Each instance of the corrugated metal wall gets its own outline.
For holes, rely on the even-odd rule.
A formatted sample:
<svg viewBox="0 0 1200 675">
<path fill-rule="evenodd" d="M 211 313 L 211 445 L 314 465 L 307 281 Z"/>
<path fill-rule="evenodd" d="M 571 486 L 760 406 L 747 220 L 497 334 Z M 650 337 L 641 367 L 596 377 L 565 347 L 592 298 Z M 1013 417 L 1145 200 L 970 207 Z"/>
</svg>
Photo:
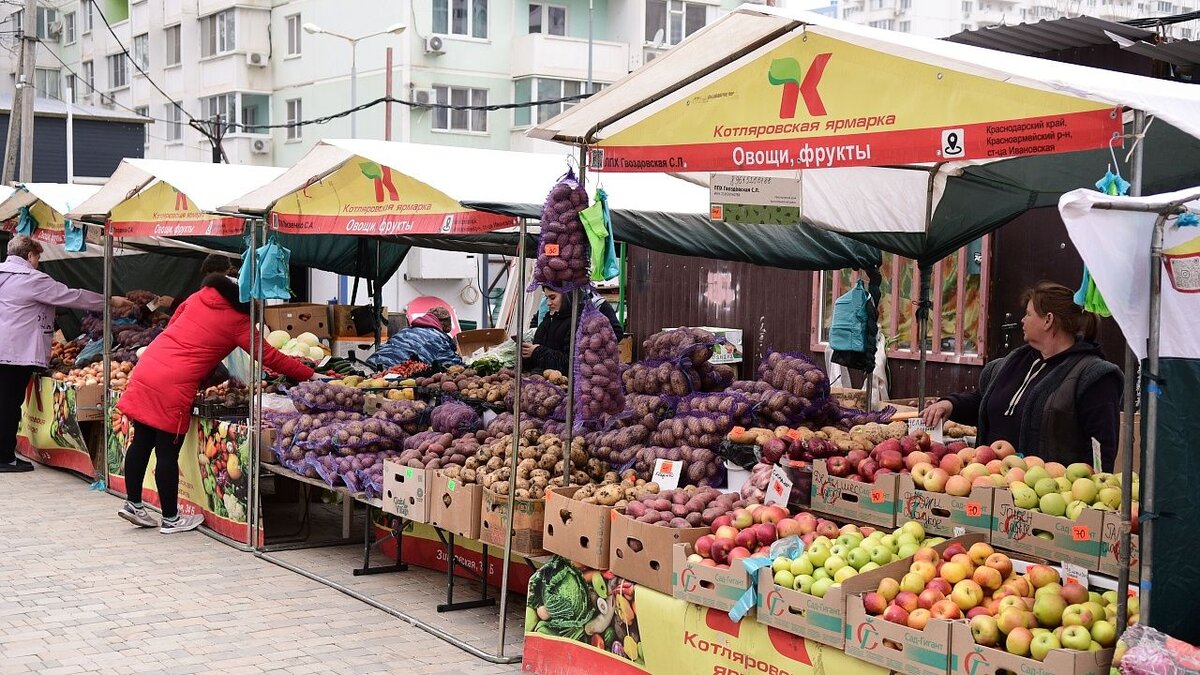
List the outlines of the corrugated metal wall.
<svg viewBox="0 0 1200 675">
<path fill-rule="evenodd" d="M 109 177 L 125 157 L 142 158 L 144 151 L 144 124 L 77 117 L 73 120 L 74 172 L 77 177 Z M 66 181 L 66 118 L 37 115 L 35 120 L 34 141 L 33 182 L 54 182 L 61 183 Z M 5 141 L 9 124 L 7 112 L 0 112 L 0 148 Z"/>
</svg>

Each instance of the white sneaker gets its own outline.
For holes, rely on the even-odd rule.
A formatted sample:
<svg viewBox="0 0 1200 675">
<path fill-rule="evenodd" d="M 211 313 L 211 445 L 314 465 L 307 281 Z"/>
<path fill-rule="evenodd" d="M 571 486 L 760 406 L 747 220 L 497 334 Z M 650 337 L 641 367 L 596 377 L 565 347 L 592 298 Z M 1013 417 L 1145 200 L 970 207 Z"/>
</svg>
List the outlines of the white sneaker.
<svg viewBox="0 0 1200 675">
<path fill-rule="evenodd" d="M 158 526 L 159 524 L 144 507 L 136 507 L 126 501 L 121 510 L 117 511 L 120 517 L 137 526 L 145 528 L 150 528 Z"/>
<path fill-rule="evenodd" d="M 169 522 L 164 519 L 160 528 L 160 532 L 164 534 L 170 534 L 190 531 L 195 529 L 205 522 L 203 515 L 197 514 L 193 515 L 181 515 L 175 522 Z"/>
</svg>

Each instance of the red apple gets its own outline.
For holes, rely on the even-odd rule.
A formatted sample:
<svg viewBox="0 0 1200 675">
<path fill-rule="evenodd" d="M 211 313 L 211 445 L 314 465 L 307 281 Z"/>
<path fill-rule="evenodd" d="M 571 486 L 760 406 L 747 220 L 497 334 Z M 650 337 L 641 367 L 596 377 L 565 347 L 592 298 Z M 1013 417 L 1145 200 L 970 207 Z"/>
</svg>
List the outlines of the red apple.
<svg viewBox="0 0 1200 675">
<path fill-rule="evenodd" d="M 991 616 L 993 613 L 985 606 L 978 606 L 969 610 L 966 614 L 966 619 L 972 619 L 976 616 L 982 615 Z"/>
<path fill-rule="evenodd" d="M 705 566 L 714 567 L 718 566 L 717 565 L 716 561 L 710 558 L 705 558 L 700 561 L 700 565 Z"/>
<path fill-rule="evenodd" d="M 758 544 L 755 525 L 739 531 L 735 538 L 735 542 L 738 547 L 743 547 L 749 551 L 757 547 Z"/>
<path fill-rule="evenodd" d="M 887 621 L 901 625 L 907 625 L 909 612 L 902 607 L 892 604 L 887 607 L 883 614 L 883 618 Z"/>
<path fill-rule="evenodd" d="M 826 537 L 832 540 L 839 536 L 839 529 L 837 525 L 831 521 L 825 520 L 820 520 L 816 530 L 817 535 Z"/>
<path fill-rule="evenodd" d="M 953 475 L 947 480 L 945 488 L 946 493 L 955 496 L 965 497 L 970 494 L 972 487 L 971 481 L 960 475 Z"/>
<path fill-rule="evenodd" d="M 997 440 L 990 445 L 996 453 L 998 457 L 1002 459 L 1015 454 L 1015 448 L 1012 444 L 1005 440 Z"/>
<path fill-rule="evenodd" d="M 730 552 L 737 546 L 733 539 L 721 537 L 717 537 L 713 542 L 710 551 L 712 559 L 719 564 L 727 564 Z"/>
<path fill-rule="evenodd" d="M 993 460 L 999 459 L 999 457 L 993 448 L 989 446 L 981 446 L 976 448 L 975 459 L 976 462 L 986 465 Z"/>
<path fill-rule="evenodd" d="M 779 521 L 776 525 L 776 533 L 779 538 L 785 538 L 789 536 L 799 536 L 803 534 L 801 526 L 797 520 L 792 518 L 786 518 Z"/>
<path fill-rule="evenodd" d="M 714 534 L 717 539 L 724 539 L 735 540 L 739 533 L 739 529 L 731 525 L 726 525 L 717 529 Z"/>
<path fill-rule="evenodd" d="M 747 528 L 755 522 L 754 517 L 752 512 L 744 508 L 733 510 L 732 517 L 732 525 L 740 530 Z"/>
<path fill-rule="evenodd" d="M 759 510 L 758 514 L 761 514 L 760 523 L 771 524 L 775 524 L 789 516 L 788 511 L 784 508 L 778 505 L 768 505 Z"/>
<path fill-rule="evenodd" d="M 902 446 L 902 441 L 894 438 L 888 438 L 877 444 L 873 450 L 874 452 L 895 451 L 904 454 Z"/>
<path fill-rule="evenodd" d="M 892 471 L 899 471 L 905 467 L 903 456 L 899 453 L 894 451 L 886 451 L 879 453 L 878 461 L 880 466 L 888 469 Z"/>
<path fill-rule="evenodd" d="M 737 562 L 751 556 L 750 551 L 746 548 L 741 546 L 737 546 L 730 551 L 728 557 L 729 564 L 733 569 Z"/>
<path fill-rule="evenodd" d="M 939 467 L 951 476 L 957 475 L 961 470 L 964 464 L 962 459 L 959 455 L 949 454 L 940 459 Z"/>
<path fill-rule="evenodd" d="M 880 467 L 878 463 L 873 459 L 867 458 L 860 463 L 857 468 L 857 472 L 862 478 L 864 482 L 873 483 Z"/>
<path fill-rule="evenodd" d="M 859 449 L 855 449 L 848 452 L 845 456 L 852 466 L 858 466 L 861 462 L 870 456 L 867 451 Z"/>
<path fill-rule="evenodd" d="M 951 561 L 955 555 L 967 553 L 967 549 L 960 542 L 954 542 L 947 546 L 942 553 L 942 559 L 947 562 Z"/>
<path fill-rule="evenodd" d="M 918 594 L 907 591 L 902 591 L 894 598 L 893 603 L 904 608 L 906 612 L 910 612 L 920 606 Z"/>
<path fill-rule="evenodd" d="M 918 606 L 925 609 L 931 609 L 934 604 L 940 600 L 945 599 L 945 595 L 936 589 L 927 588 L 918 595 Z"/>
<path fill-rule="evenodd" d="M 864 609 L 868 615 L 879 616 L 887 609 L 888 602 L 884 596 L 877 592 L 873 591 L 864 595 L 863 600 Z"/>
<path fill-rule="evenodd" d="M 961 618 L 962 614 L 961 609 L 951 599 L 943 599 L 934 605 L 930 610 L 931 614 L 935 618 L 952 620 Z"/>
<path fill-rule="evenodd" d="M 816 531 L 817 523 L 817 518 L 812 513 L 806 512 L 802 512 L 796 515 L 795 520 L 799 525 L 802 534 L 806 534 Z"/>
<path fill-rule="evenodd" d="M 846 477 L 850 474 L 852 469 L 848 460 L 844 457 L 832 457 L 826 460 L 826 464 L 829 474 L 836 477 Z"/>
<path fill-rule="evenodd" d="M 904 458 L 905 465 L 911 472 L 917 464 L 925 462 L 926 463 L 931 462 L 931 458 L 930 454 L 922 451 L 915 451 Z"/>
<path fill-rule="evenodd" d="M 778 537 L 777 526 L 769 522 L 764 522 L 754 527 L 756 538 L 760 545 L 768 545 L 775 541 Z"/>
<path fill-rule="evenodd" d="M 714 519 L 711 525 L 711 531 L 715 534 L 718 530 L 720 528 L 724 526 L 730 526 L 732 523 L 732 518 L 729 514 L 725 514 Z"/>
<path fill-rule="evenodd" d="M 715 540 L 715 536 L 710 534 L 700 536 L 695 545 L 695 549 L 697 553 L 704 557 L 710 557 L 713 543 Z"/>
<path fill-rule="evenodd" d="M 940 577 L 936 577 L 926 584 L 926 589 L 936 590 L 944 595 L 946 595 L 952 592 L 952 585 L 946 580 Z"/>
</svg>

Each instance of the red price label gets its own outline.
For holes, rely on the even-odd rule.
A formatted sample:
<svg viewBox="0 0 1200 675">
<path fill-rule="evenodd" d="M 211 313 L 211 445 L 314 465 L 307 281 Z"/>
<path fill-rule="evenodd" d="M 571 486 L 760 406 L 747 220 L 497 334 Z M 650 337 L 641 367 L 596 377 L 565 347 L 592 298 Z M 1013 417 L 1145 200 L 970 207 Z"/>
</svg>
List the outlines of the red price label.
<svg viewBox="0 0 1200 675">
<path fill-rule="evenodd" d="M 884 492 L 881 490 L 872 490 L 870 493 L 870 498 L 873 503 L 882 503 L 884 500 Z"/>
<path fill-rule="evenodd" d="M 745 434 L 745 428 L 741 426 L 734 426 L 731 430 L 731 434 L 736 435 Z"/>
<path fill-rule="evenodd" d="M 981 516 L 982 510 L 981 503 L 974 501 L 966 502 L 965 510 L 968 517 L 976 518 Z"/>
<path fill-rule="evenodd" d="M 790 429 L 785 436 L 792 440 L 796 440 L 800 438 L 800 431 L 797 429 Z"/>
<path fill-rule="evenodd" d="M 549 243 L 544 245 L 544 254 L 551 256 L 558 256 L 560 251 L 559 244 L 553 244 Z"/>
<path fill-rule="evenodd" d="M 1076 579 L 1071 577 L 1066 578 L 1066 583 L 1069 585 L 1073 584 L 1078 585 L 1079 583 L 1080 582 Z"/>
<path fill-rule="evenodd" d="M 1091 539 L 1089 527 L 1085 525 L 1074 525 L 1071 529 L 1071 534 L 1074 541 L 1087 541 Z"/>
</svg>

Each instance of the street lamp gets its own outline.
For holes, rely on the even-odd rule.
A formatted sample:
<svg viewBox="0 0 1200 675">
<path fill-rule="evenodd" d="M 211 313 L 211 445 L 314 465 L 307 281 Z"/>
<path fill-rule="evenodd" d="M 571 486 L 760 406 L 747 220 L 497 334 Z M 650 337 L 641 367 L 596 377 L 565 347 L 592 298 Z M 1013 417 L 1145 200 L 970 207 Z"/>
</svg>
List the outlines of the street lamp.
<svg viewBox="0 0 1200 675">
<path fill-rule="evenodd" d="M 352 56 L 350 77 L 351 87 L 351 108 L 357 107 L 357 82 L 356 51 L 358 42 L 373 37 L 390 34 L 400 34 L 406 29 L 406 25 L 399 23 L 393 24 L 384 30 L 355 37 L 351 37 L 324 29 L 313 23 L 305 23 L 302 27 L 304 31 L 310 34 L 323 34 L 343 40 L 350 44 Z M 352 112 L 350 116 L 351 130 L 351 138 L 356 138 L 356 112 Z"/>
</svg>

